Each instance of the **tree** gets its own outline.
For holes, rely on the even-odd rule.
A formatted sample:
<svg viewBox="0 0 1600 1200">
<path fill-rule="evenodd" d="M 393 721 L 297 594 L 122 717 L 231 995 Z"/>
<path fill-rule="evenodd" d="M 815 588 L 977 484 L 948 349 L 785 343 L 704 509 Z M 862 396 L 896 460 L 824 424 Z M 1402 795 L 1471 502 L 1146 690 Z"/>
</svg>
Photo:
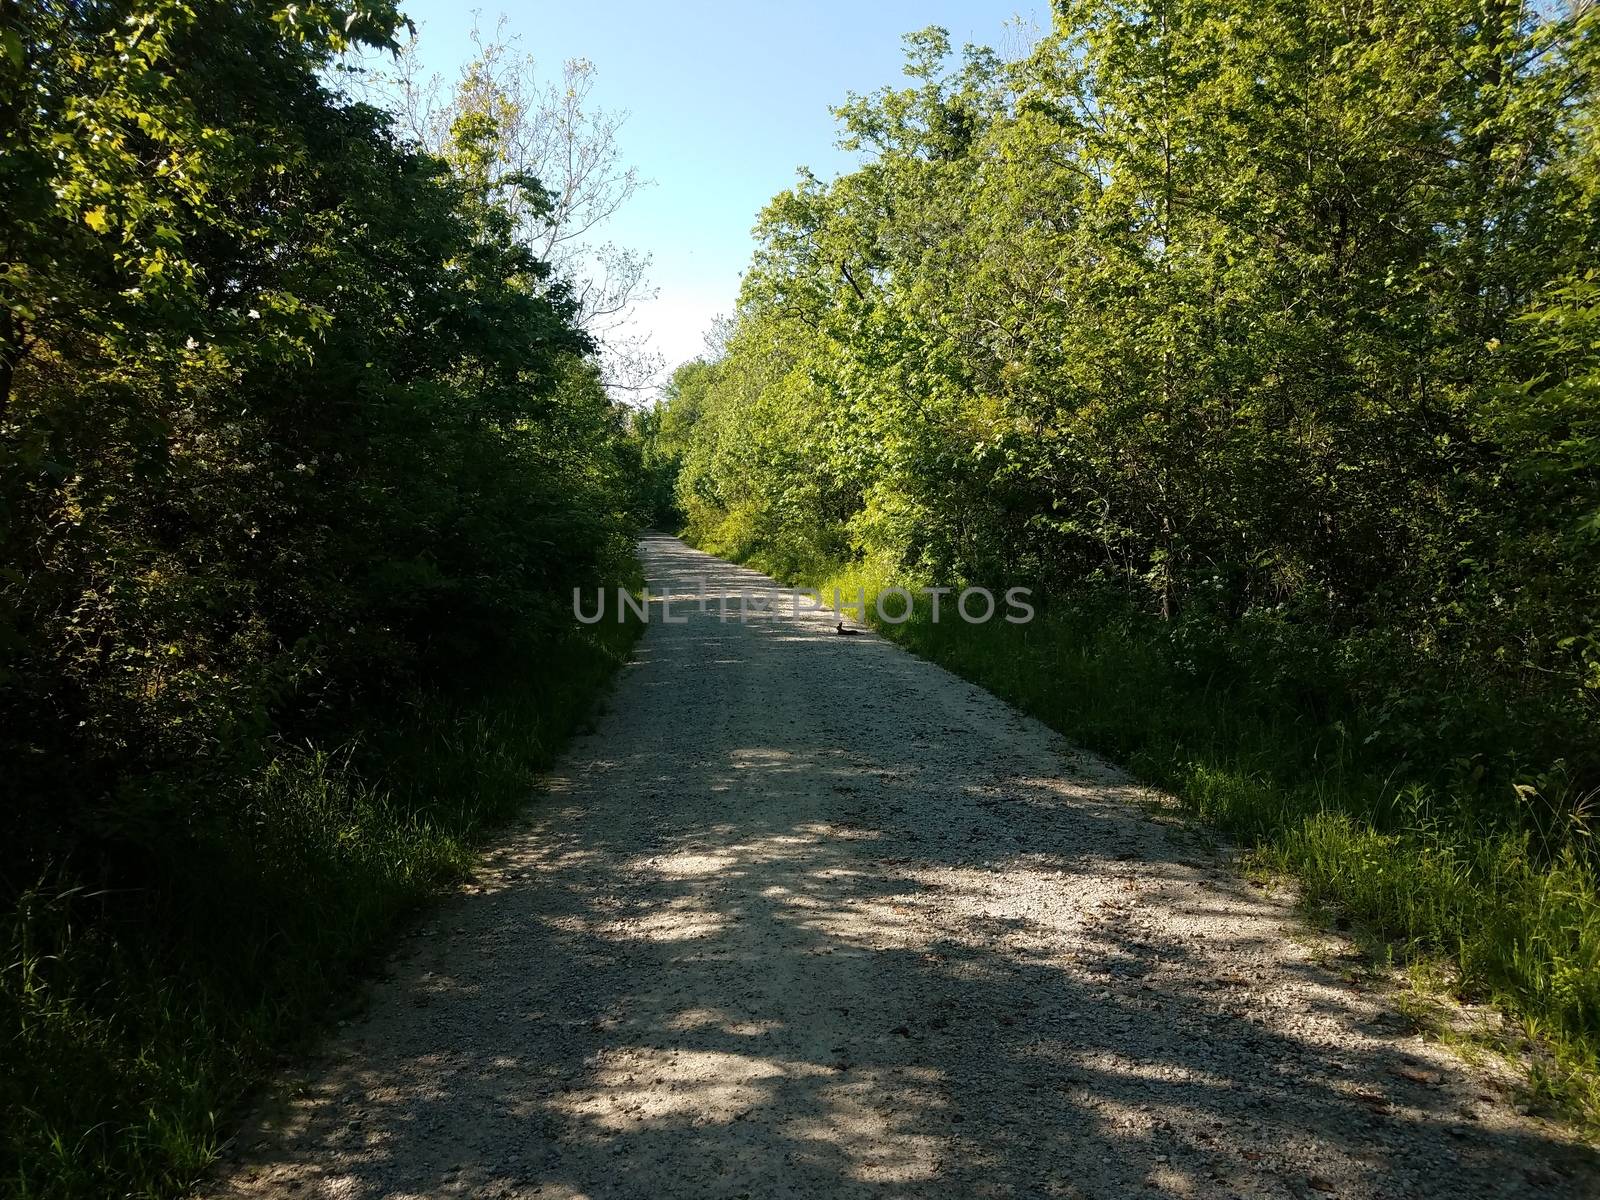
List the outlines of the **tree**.
<svg viewBox="0 0 1600 1200">
<path fill-rule="evenodd" d="M 605 223 L 649 184 L 624 159 L 619 137 L 629 114 L 600 107 L 591 101 L 598 68 L 586 58 L 565 61 L 558 77 L 543 79 L 533 57 L 522 52 L 519 38 L 506 32 L 504 17 L 491 35 L 475 24 L 470 35 L 475 54 L 452 83 L 423 73 L 416 36 L 400 49 L 393 69 L 379 69 L 362 76 L 358 91 L 395 111 L 402 127 L 425 149 L 451 159 L 453 132 L 469 113 L 490 123 L 496 131 L 494 158 L 481 166 L 507 194 L 502 198 L 516 237 L 552 267 L 552 277 L 568 285 L 578 303 L 578 324 L 604 348 L 603 364 L 608 387 L 629 393 L 651 387 L 662 366 L 633 327 L 636 303 L 648 296 L 649 256 L 602 239 Z M 526 180 L 540 180 L 541 189 L 526 188 Z"/>
<path fill-rule="evenodd" d="M 910 574 L 988 583 L 1036 580 L 1063 594 L 1113 588 L 1161 622 L 1281 625 L 1284 640 L 1347 661 L 1391 663 L 1353 687 L 1427 708 L 1414 681 L 1431 671 L 1530 697 L 1547 731 L 1588 719 L 1593 669 L 1590 457 L 1588 344 L 1594 285 L 1592 8 L 1561 16 L 1510 3 L 1349 6 L 1242 0 L 1221 7 L 1171 0 L 1117 6 L 1084 0 L 1060 7 L 1052 34 L 1011 63 L 928 30 L 907 38 L 907 85 L 849 98 L 836 112 L 861 165 L 829 182 L 806 174 L 764 210 L 733 333 L 706 389 L 668 404 L 696 411 L 678 483 L 692 534 L 707 544 L 793 568 L 844 555 L 872 556 Z"/>
</svg>

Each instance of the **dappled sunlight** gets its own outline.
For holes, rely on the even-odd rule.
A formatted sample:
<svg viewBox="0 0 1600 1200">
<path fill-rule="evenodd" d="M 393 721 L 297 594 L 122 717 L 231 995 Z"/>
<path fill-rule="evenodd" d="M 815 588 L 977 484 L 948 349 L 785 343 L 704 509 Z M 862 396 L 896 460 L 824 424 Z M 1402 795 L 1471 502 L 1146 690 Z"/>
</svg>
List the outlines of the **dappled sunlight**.
<svg viewBox="0 0 1600 1200">
<path fill-rule="evenodd" d="M 723 1010 L 708 1008 L 692 1008 L 678 1013 L 663 1022 L 663 1027 L 678 1033 L 711 1028 L 735 1037 L 758 1037 L 771 1032 L 779 1027 L 781 1023 L 773 1020 L 755 1021 L 733 1019 Z"/>
<path fill-rule="evenodd" d="M 702 850 L 691 850 L 653 858 L 639 865 L 667 878 L 694 878 L 718 874 L 742 860 L 733 850 L 713 852 Z"/>
<path fill-rule="evenodd" d="M 1199 1089 L 1226 1089 L 1235 1086 L 1232 1079 L 1196 1064 L 1162 1063 L 1130 1056 L 1112 1049 L 1086 1050 L 1061 1041 L 1040 1044 L 1039 1052 L 1090 1068 L 1105 1080 L 1118 1079 L 1132 1083 L 1159 1083 L 1174 1093 L 1173 1100 L 1163 1105 L 1153 1105 L 1148 1102 L 1130 1103 L 1108 1098 L 1104 1113 L 1143 1122 L 1159 1120 L 1164 1109 L 1180 1114 L 1184 1105 L 1183 1090 L 1187 1087 Z"/>
<path fill-rule="evenodd" d="M 680 897 L 655 909 L 631 927 L 627 936 L 653 942 L 683 942 L 700 940 L 712 937 L 719 933 L 725 925 L 725 918 L 702 900 L 694 897 Z"/>
<path fill-rule="evenodd" d="M 619 1133 L 631 1130 L 635 1123 L 680 1119 L 692 1127 L 738 1120 L 772 1099 L 774 1082 L 823 1074 L 825 1069 L 804 1063 L 786 1063 L 752 1055 L 722 1051 L 631 1048 L 625 1057 L 605 1056 L 591 1071 L 591 1085 L 562 1099 L 554 1106 L 605 1132 Z"/>
<path fill-rule="evenodd" d="M 704 1196 L 948 1197 L 1297 1196 L 1310 1175 L 1357 1196 L 1405 1195 L 1444 1177 L 1463 1198 L 1497 1190 L 1509 1163 L 1558 1157 L 1568 1171 L 1584 1160 L 1545 1130 L 1508 1119 L 1477 1099 L 1482 1086 L 1443 1052 L 1380 1021 L 1377 999 L 1320 965 L 1317 945 L 1290 940 L 1291 898 L 1238 877 L 1229 850 L 1196 839 L 1143 791 L 982 694 L 891 647 L 865 671 L 858 650 L 812 618 L 724 628 L 713 615 L 653 630 L 594 750 L 558 773 L 560 792 L 437 919 L 320 1076 L 256 1159 L 259 1180 L 313 1180 L 305 1195 L 363 1199 L 407 1193 L 646 1198 L 687 1187 Z M 751 664 L 709 683 L 706 647 L 725 637 Z M 1399 1118 L 1429 1151 L 1415 1158 L 1394 1149 Z M 656 564 L 703 559 L 671 543 L 650 551 Z"/>
<path fill-rule="evenodd" d="M 941 1154 L 949 1152 L 949 1136 L 913 1130 L 927 1128 L 940 1105 L 936 1079 L 924 1079 L 917 1084 L 871 1071 L 859 1073 L 864 1077 L 825 1086 L 821 1093 L 828 1115 L 797 1120 L 788 1129 L 797 1142 L 813 1144 L 846 1157 L 848 1175 L 862 1182 L 891 1183 L 915 1183 L 936 1178 Z"/>
</svg>

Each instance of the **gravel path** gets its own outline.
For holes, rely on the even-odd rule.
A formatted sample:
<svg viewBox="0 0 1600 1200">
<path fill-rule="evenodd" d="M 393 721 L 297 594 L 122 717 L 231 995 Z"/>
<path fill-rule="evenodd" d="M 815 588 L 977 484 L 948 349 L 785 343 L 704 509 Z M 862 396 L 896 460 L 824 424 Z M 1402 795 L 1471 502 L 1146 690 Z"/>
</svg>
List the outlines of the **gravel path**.
<svg viewBox="0 0 1600 1200">
<path fill-rule="evenodd" d="M 544 796 L 463 893 L 438 907 L 376 987 L 369 1005 L 248 1124 L 206 1195 L 236 1197 L 684 1197 L 1467 1197 L 1600 1195 L 1595 1158 L 1510 1107 L 1504 1084 L 1407 1033 L 1374 996 L 1346 980 L 1354 960 L 1301 934 L 1288 899 L 1251 885 L 1125 777 L 984 692 L 872 635 L 838 638 L 820 615 L 724 622 L 683 603 L 685 625 L 653 623 L 594 734 L 576 743 Z M 703 575 L 715 594 L 774 587 L 769 579 L 656 536 L 642 546 L 651 589 L 694 594 Z"/>
</svg>

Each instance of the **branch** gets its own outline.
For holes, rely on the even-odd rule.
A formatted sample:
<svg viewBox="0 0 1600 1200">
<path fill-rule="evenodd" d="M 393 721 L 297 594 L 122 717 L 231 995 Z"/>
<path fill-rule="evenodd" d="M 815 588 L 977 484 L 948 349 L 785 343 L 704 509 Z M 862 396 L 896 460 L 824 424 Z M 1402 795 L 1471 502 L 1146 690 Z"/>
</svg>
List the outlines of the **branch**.
<svg viewBox="0 0 1600 1200">
<path fill-rule="evenodd" d="M 860 300 L 865 301 L 866 297 L 863 291 L 857 283 L 845 262 L 841 261 L 840 268 L 844 278 L 851 286 Z"/>
</svg>

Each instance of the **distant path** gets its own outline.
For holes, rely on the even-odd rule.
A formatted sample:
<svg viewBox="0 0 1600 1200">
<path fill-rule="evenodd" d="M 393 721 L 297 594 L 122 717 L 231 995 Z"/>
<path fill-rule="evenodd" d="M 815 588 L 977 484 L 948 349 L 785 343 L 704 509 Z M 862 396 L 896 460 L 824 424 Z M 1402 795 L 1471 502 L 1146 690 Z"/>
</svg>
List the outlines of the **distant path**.
<svg viewBox="0 0 1600 1200">
<path fill-rule="evenodd" d="M 301 1075 L 304 1087 L 249 1127 L 211 1196 L 659 1198 L 1173 1196 L 1450 1198 L 1600 1195 L 1590 1158 L 1510 1109 L 1498 1086 L 1388 1020 L 1379 1001 L 1340 979 L 1352 963 L 1297 939 L 1289 902 L 1251 886 L 1176 824 L 1148 816 L 1136 785 L 993 697 L 874 636 L 838 638 L 825 618 L 761 617 L 744 626 L 684 605 L 686 625 L 652 624 L 596 732 L 574 746 L 551 787 L 470 888 L 437 909 L 376 989 L 368 1015 L 343 1029 Z M 642 555 L 654 591 L 772 589 L 770 579 L 655 536 Z"/>
</svg>

